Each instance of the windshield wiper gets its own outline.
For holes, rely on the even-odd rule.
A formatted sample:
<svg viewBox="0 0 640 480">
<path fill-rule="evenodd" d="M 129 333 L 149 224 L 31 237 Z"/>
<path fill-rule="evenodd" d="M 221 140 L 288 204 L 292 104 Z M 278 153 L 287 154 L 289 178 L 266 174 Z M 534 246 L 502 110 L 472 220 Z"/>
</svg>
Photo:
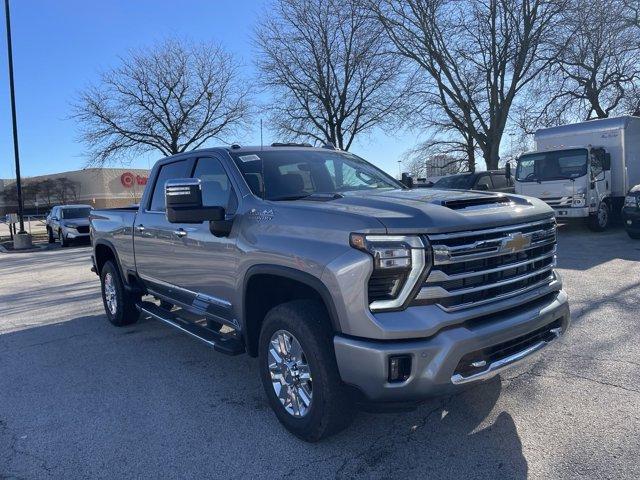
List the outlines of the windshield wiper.
<svg viewBox="0 0 640 480">
<path fill-rule="evenodd" d="M 268 198 L 268 200 L 275 201 L 289 201 L 302 199 L 310 196 L 313 194 L 299 194 L 297 195 L 286 195 Z"/>
<path fill-rule="evenodd" d="M 282 196 L 270 198 L 267 200 L 278 201 L 288 201 L 304 199 L 320 201 L 327 201 L 342 198 L 345 196 L 341 194 L 336 192 L 314 192 L 316 193 L 295 195 Z"/>
</svg>

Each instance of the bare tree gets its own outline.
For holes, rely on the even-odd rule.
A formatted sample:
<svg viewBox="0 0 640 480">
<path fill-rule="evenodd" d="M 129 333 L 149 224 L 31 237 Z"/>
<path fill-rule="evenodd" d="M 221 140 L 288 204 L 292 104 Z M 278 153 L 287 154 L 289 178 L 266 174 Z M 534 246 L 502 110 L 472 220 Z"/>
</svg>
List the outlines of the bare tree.
<svg viewBox="0 0 640 480">
<path fill-rule="evenodd" d="M 413 62 L 435 86 L 433 93 L 439 100 L 438 104 L 449 118 L 450 124 L 460 132 L 467 132 L 481 151 L 488 169 L 498 168 L 500 145 L 514 101 L 530 82 L 548 66 L 545 37 L 553 31 L 563 6 L 563 0 L 370 0 L 372 11 L 382 24 L 399 54 Z"/>
<path fill-rule="evenodd" d="M 534 106 L 527 120 L 529 131 L 536 127 L 594 118 L 606 118 L 613 114 L 625 113 L 629 109 L 628 102 L 636 88 L 640 72 L 638 57 L 640 50 L 640 30 L 629 25 L 623 0 L 572 0 L 570 7 L 563 12 L 561 25 L 549 39 L 553 44 L 552 67 L 539 78 L 532 97 Z"/>
<path fill-rule="evenodd" d="M 279 135 L 286 139 L 308 139 L 322 143 L 329 141 L 341 149 L 348 150 L 358 135 L 382 124 L 396 112 L 403 97 L 397 83 L 401 73 L 400 59 L 387 53 L 383 42 L 381 26 L 367 15 L 361 0 L 276 0 L 271 11 L 256 30 L 255 41 L 262 54 L 257 61 L 263 85 L 276 93 L 269 107 L 271 121 Z"/>
<path fill-rule="evenodd" d="M 46 201 L 47 206 L 52 206 L 55 195 L 55 181 L 49 178 L 41 181 L 40 184 L 40 190 L 42 198 Z"/>
<path fill-rule="evenodd" d="M 129 56 L 120 60 L 120 65 L 102 74 L 99 83 L 84 89 L 74 107 L 74 116 L 81 124 L 81 139 L 89 146 L 90 164 L 101 166 L 118 156 L 156 150 L 165 155 L 174 154 L 197 148 L 212 139 L 223 141 L 243 125 L 249 110 L 250 83 L 243 79 L 232 56 L 217 45 L 205 44 L 193 44 L 176 40 L 168 40 L 154 47 L 132 52 Z"/>
<path fill-rule="evenodd" d="M 65 204 L 70 201 L 77 200 L 79 195 L 80 183 L 73 181 L 66 177 L 58 177 L 54 179 L 54 190 L 57 200 L 61 204 Z"/>
</svg>

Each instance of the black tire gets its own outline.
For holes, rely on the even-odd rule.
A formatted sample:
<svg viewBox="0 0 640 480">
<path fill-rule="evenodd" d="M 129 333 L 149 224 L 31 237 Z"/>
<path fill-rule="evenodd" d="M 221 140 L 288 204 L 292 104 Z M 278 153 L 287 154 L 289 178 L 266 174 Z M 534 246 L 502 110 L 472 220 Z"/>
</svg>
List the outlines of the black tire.
<svg viewBox="0 0 640 480">
<path fill-rule="evenodd" d="M 101 272 L 101 287 L 103 303 L 108 320 L 114 325 L 119 327 L 129 325 L 135 323 L 139 317 L 139 313 L 136 307 L 136 303 L 140 297 L 128 292 L 125 288 L 120 274 L 118 269 L 113 262 L 109 260 L 104 265 Z M 106 291 L 109 287 L 104 284 L 112 284 L 115 301 L 115 308 L 112 310 L 108 302 Z"/>
<path fill-rule="evenodd" d="M 627 233 L 628 235 L 631 239 L 640 240 L 640 232 L 633 232 L 629 230 L 627 230 Z"/>
<path fill-rule="evenodd" d="M 52 229 L 48 227 L 47 226 L 48 243 L 50 244 L 55 243 L 55 240 Z"/>
<path fill-rule="evenodd" d="M 600 232 L 604 231 L 608 229 L 611 221 L 611 214 L 609 206 L 606 201 L 602 201 L 599 206 L 597 213 L 589 216 L 588 221 L 588 225 L 589 229 L 596 232 Z"/>
<path fill-rule="evenodd" d="M 259 340 L 259 351 L 260 375 L 268 400 L 278 419 L 290 432 L 305 441 L 314 442 L 338 432 L 348 426 L 354 416 L 354 402 L 347 387 L 342 382 L 338 371 L 333 344 L 332 332 L 325 308 L 316 301 L 298 300 L 279 305 L 270 310 L 264 319 Z M 296 417 L 287 411 L 275 393 L 270 374 L 268 354 L 271 338 L 279 329 L 292 333 L 301 345 L 312 379 L 312 397 L 308 412 L 304 416 Z"/>
<path fill-rule="evenodd" d="M 69 245 L 69 240 L 65 238 L 64 234 L 63 234 L 62 230 L 59 230 L 58 233 L 58 238 L 60 242 L 61 247 L 64 248 L 68 247 Z"/>
</svg>

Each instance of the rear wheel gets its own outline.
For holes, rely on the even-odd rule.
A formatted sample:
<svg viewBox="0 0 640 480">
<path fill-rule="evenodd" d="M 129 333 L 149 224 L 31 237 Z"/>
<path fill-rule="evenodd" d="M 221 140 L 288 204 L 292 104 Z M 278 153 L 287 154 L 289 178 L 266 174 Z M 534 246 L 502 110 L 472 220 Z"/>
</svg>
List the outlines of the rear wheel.
<svg viewBox="0 0 640 480">
<path fill-rule="evenodd" d="M 101 282 L 103 303 L 108 320 L 115 326 L 125 326 L 135 323 L 139 317 L 139 313 L 136 307 L 136 303 L 139 297 L 131 293 L 126 290 L 120 274 L 117 268 L 113 262 L 109 260 L 104 265 L 101 272 Z"/>
<path fill-rule="evenodd" d="M 600 204 L 596 213 L 589 216 L 588 222 L 588 226 L 592 231 L 596 231 L 600 232 L 605 230 L 609 227 L 610 221 L 610 211 L 608 203 L 606 201 L 602 201 Z"/>
<path fill-rule="evenodd" d="M 338 432 L 347 426 L 353 418 L 353 401 L 346 386 L 341 382 L 334 354 L 332 332 L 324 306 L 312 301 L 301 300 L 286 303 L 275 307 L 267 314 L 263 323 L 259 341 L 259 352 L 260 374 L 268 400 L 278 419 L 289 431 L 305 441 L 313 442 Z"/>
</svg>

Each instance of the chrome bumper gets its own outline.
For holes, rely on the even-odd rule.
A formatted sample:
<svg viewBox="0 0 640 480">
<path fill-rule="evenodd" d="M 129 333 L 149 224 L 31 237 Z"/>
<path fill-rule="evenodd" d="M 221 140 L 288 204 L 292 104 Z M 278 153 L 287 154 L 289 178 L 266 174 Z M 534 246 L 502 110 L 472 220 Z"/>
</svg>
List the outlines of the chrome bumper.
<svg viewBox="0 0 640 480">
<path fill-rule="evenodd" d="M 522 350 L 499 360 L 489 364 L 485 371 L 465 377 L 459 374 L 454 374 L 451 378 L 451 382 L 456 385 L 485 380 L 489 379 L 519 362 L 525 359 L 529 359 L 553 341 L 559 338 L 563 333 L 562 328 L 555 328 L 550 330 L 554 337 L 551 341 L 541 341 Z"/>
</svg>

